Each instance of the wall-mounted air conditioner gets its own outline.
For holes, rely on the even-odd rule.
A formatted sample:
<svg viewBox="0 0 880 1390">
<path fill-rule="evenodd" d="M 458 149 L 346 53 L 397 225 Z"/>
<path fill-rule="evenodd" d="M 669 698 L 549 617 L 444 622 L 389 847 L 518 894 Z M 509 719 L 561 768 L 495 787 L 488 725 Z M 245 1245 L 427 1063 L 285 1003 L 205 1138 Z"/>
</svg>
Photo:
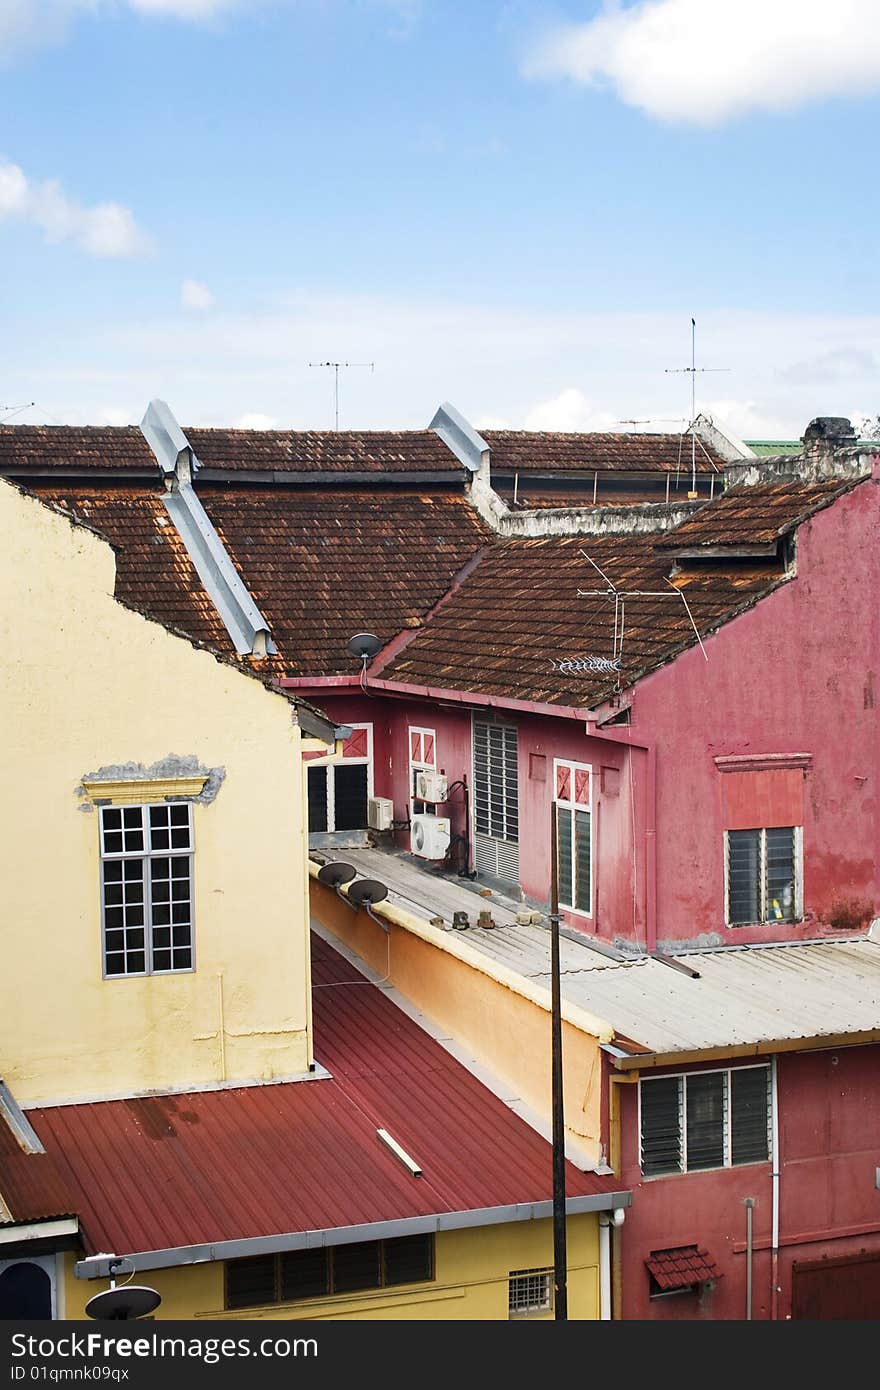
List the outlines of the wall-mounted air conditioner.
<svg viewBox="0 0 880 1390">
<path fill-rule="evenodd" d="M 448 850 L 451 835 L 450 818 L 424 813 L 412 815 L 411 824 L 411 846 L 413 854 L 427 859 L 436 860 L 444 858 Z"/>
<path fill-rule="evenodd" d="M 416 799 L 432 803 L 442 803 L 447 799 L 448 789 L 447 776 L 432 769 L 416 770 L 414 795 Z"/>
<path fill-rule="evenodd" d="M 368 800 L 367 811 L 368 827 L 378 831 L 391 830 L 393 821 L 393 802 L 390 798 L 378 797 L 370 797 Z"/>
</svg>

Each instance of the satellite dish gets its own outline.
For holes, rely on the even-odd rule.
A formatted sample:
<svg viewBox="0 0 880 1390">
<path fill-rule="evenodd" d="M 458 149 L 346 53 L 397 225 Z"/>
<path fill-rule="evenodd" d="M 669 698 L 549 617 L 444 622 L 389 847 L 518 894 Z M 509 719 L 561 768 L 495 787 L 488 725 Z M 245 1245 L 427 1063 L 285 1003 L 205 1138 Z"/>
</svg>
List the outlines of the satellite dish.
<svg viewBox="0 0 880 1390">
<path fill-rule="evenodd" d="M 388 896 L 388 888 L 380 882 L 367 879 L 363 879 L 351 885 L 348 891 L 349 900 L 368 909 L 374 903 L 381 901 Z"/>
<path fill-rule="evenodd" d="M 159 1306 L 161 1298 L 158 1292 L 150 1287 L 127 1284 L 117 1287 L 112 1287 L 93 1296 L 85 1306 L 85 1312 L 90 1318 L 106 1320 L 125 1320 L 141 1318 Z"/>
<path fill-rule="evenodd" d="M 324 883 L 332 887 L 337 888 L 341 885 L 348 883 L 356 876 L 357 870 L 349 864 L 341 862 L 325 863 L 318 871 L 318 878 Z"/>
<path fill-rule="evenodd" d="M 354 635 L 347 644 L 347 649 L 351 655 L 365 661 L 375 656 L 381 648 L 381 641 L 376 635 L 368 632 L 363 632 Z"/>
</svg>

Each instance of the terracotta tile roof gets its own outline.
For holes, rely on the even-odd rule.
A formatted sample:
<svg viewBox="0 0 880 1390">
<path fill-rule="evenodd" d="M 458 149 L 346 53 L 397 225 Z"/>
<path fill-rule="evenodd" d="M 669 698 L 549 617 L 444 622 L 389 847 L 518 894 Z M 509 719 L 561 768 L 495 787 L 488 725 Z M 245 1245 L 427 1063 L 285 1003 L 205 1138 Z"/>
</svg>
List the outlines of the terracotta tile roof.
<svg viewBox="0 0 880 1390">
<path fill-rule="evenodd" d="M 370 630 L 385 644 L 404 629 L 417 627 L 469 560 L 490 540 L 490 532 L 460 492 L 396 490 L 393 495 L 363 488 L 334 492 L 268 486 L 243 488 L 222 484 L 201 484 L 197 492 L 248 589 L 269 623 L 280 654 L 257 663 L 244 661 L 264 674 L 352 674 L 353 664 L 345 645 L 355 631 Z M 105 535 L 117 549 L 117 597 L 169 627 L 234 658 L 236 651 L 198 576 L 157 492 L 105 482 L 64 486 L 32 485 L 37 497 L 67 509 Z"/>
<path fill-rule="evenodd" d="M 651 1251 L 645 1264 L 662 1291 L 686 1288 L 698 1283 L 718 1280 L 723 1276 L 705 1248 L 696 1245 Z"/>
<path fill-rule="evenodd" d="M 219 469 L 295 472 L 463 472 L 460 463 L 432 430 L 389 431 L 268 431 L 186 428 L 186 434 L 203 466 Z"/>
<path fill-rule="evenodd" d="M 436 472 L 463 474 L 462 466 L 433 431 L 273 431 L 187 428 L 183 429 L 203 467 L 236 471 L 409 473 Z M 144 470 L 159 474 L 156 461 L 138 426 L 111 427 L 24 426 L 0 426 L 0 473 L 13 468 L 46 473 L 62 468 Z"/>
<path fill-rule="evenodd" d="M 491 538 L 488 529 L 460 492 L 382 492 L 364 489 L 332 493 L 269 488 L 250 494 L 207 484 L 198 489 L 200 498 L 269 624 L 289 672 L 296 674 L 353 673 L 353 663 L 345 645 L 355 631 L 373 631 L 384 645 L 402 630 L 415 627 L 446 592 L 464 566 Z"/>
<path fill-rule="evenodd" d="M 816 482 L 801 481 L 733 487 L 656 541 L 657 549 L 676 550 L 735 546 L 744 544 L 771 545 L 814 513 L 863 480 L 831 480 Z"/>
<path fill-rule="evenodd" d="M 25 1151 L 3 1117 L 0 1115 L 0 1199 L 8 1210 L 14 1223 L 27 1223 L 76 1214 L 76 1197 L 52 1156 L 45 1153 L 29 1153 Z M 0 1208 L 0 1226 L 7 1224 Z"/>
<path fill-rule="evenodd" d="M 624 642 L 620 681 L 625 686 L 696 641 L 685 606 L 668 584 L 669 559 L 655 550 L 656 534 L 583 536 L 504 541 L 492 547 L 462 587 L 439 608 L 428 624 L 380 674 L 384 679 L 591 708 L 612 692 L 617 676 L 604 671 L 554 669 L 554 663 L 613 657 L 614 607 L 601 578 L 584 557 L 584 550 L 621 590 L 659 592 L 661 597 L 632 597 L 626 602 Z M 776 563 L 757 562 L 725 572 L 682 574 L 677 578 L 702 636 L 772 589 L 783 577 Z M 578 597 L 578 589 L 589 591 L 589 597 Z"/>
<path fill-rule="evenodd" d="M 341 1227 L 549 1200 L 552 1186 L 550 1146 L 333 949 L 317 938 L 313 941 L 316 1056 L 331 1070 L 332 1079 L 30 1110 L 29 1119 L 75 1189 L 86 1249 L 120 1254 Z M 608 1206 L 615 1181 L 567 1166 L 567 1192 Z M 423 1168 L 415 1179 L 376 1137 L 384 1127 Z"/>
<path fill-rule="evenodd" d="M 480 432 L 491 450 L 491 471 L 512 474 L 516 472 L 560 473 L 602 470 L 648 472 L 691 472 L 691 437 L 678 434 L 663 434 L 598 432 L 592 433 L 485 430 Z M 701 443 L 696 450 L 696 470 L 702 472 L 723 471 L 724 461 Z"/>
</svg>

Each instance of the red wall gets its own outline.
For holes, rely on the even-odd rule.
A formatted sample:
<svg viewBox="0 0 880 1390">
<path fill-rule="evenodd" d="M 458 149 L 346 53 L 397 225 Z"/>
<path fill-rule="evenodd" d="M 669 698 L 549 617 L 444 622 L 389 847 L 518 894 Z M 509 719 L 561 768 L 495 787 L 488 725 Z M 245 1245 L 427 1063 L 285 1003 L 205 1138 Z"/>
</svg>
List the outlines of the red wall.
<svg viewBox="0 0 880 1390">
<path fill-rule="evenodd" d="M 855 897 L 880 907 L 878 886 L 877 765 L 877 591 L 880 506 L 876 481 L 864 483 L 799 528 L 797 541 L 797 578 L 707 639 L 708 663 L 697 647 L 642 682 L 634 693 L 632 736 L 652 738 L 657 746 L 658 939 L 662 942 L 690 941 L 699 944 L 817 935 L 830 929 L 825 921 L 840 900 Z M 716 756 L 767 753 L 810 753 L 813 761 L 804 776 L 804 925 L 725 929 L 724 925 L 722 787 L 725 777 L 713 764 Z"/>
<path fill-rule="evenodd" d="M 746 1197 L 754 1197 L 753 1318 L 771 1317 L 771 1167 L 769 1163 L 643 1180 L 638 1165 L 637 1086 L 621 1086 L 621 1185 L 633 1190 L 633 1202 L 619 1236 L 624 1319 L 742 1319 L 746 1313 Z M 880 1047 L 869 1046 L 778 1056 L 780 1163 L 780 1200 L 777 1317 L 791 1316 L 792 1262 L 880 1251 L 880 1193 L 875 1186 L 875 1169 L 880 1163 Z M 651 1301 L 648 1296 L 648 1275 L 644 1262 L 651 1251 L 696 1243 L 707 1248 L 723 1276 L 702 1300 L 689 1294 Z"/>
</svg>

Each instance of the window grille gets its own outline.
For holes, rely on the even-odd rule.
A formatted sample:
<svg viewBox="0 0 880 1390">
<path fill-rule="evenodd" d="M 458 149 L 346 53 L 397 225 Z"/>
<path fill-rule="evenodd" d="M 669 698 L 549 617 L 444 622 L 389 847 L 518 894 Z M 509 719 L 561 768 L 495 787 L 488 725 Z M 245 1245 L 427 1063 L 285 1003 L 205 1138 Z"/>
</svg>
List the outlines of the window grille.
<svg viewBox="0 0 880 1390">
<path fill-rule="evenodd" d="M 509 1317 L 523 1317 L 546 1313 L 552 1311 L 553 1303 L 553 1272 L 550 1268 L 524 1270 L 511 1272 L 509 1276 Z"/>
</svg>

